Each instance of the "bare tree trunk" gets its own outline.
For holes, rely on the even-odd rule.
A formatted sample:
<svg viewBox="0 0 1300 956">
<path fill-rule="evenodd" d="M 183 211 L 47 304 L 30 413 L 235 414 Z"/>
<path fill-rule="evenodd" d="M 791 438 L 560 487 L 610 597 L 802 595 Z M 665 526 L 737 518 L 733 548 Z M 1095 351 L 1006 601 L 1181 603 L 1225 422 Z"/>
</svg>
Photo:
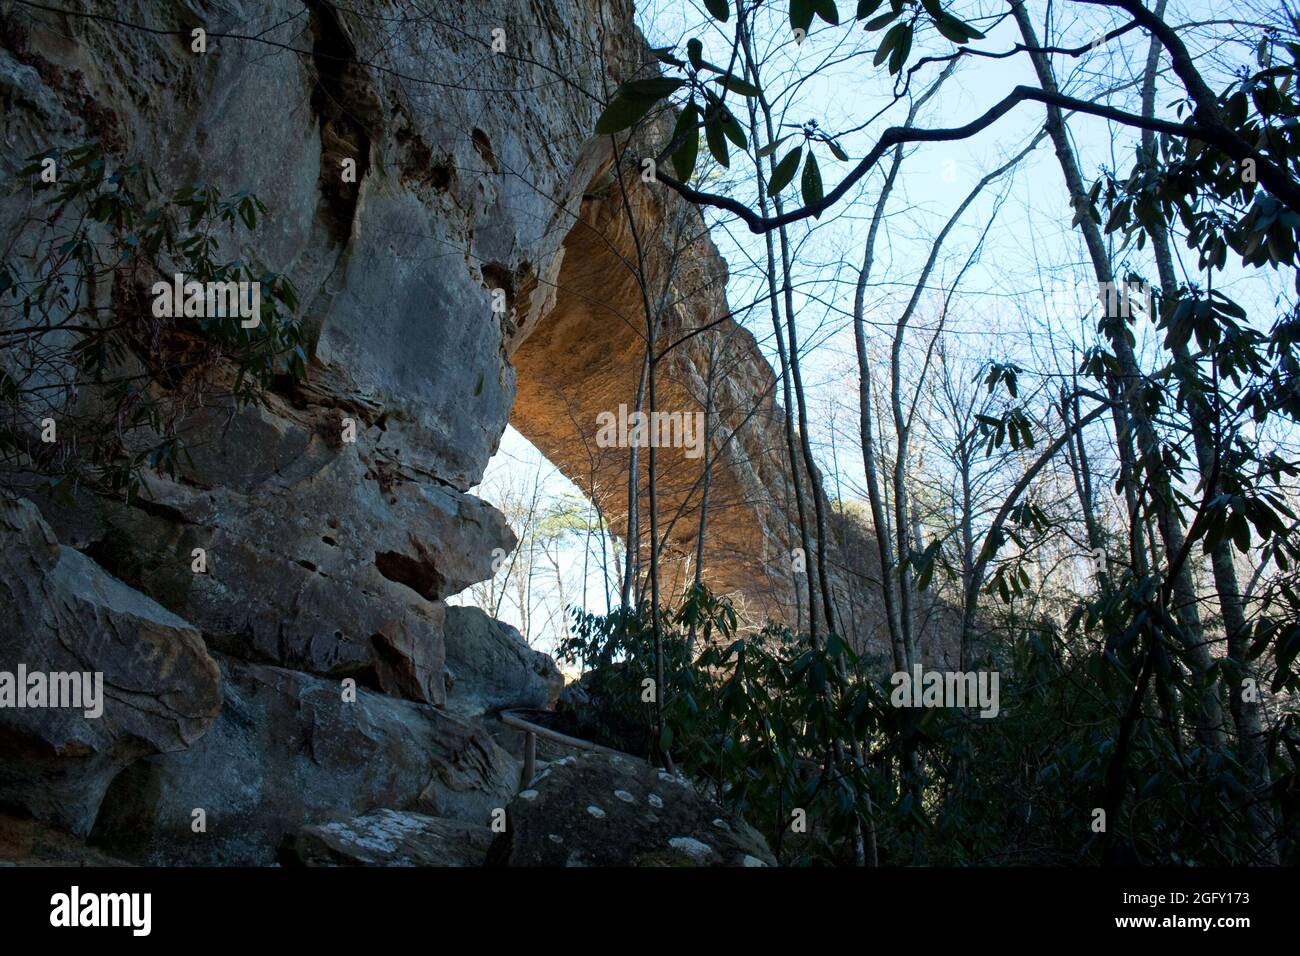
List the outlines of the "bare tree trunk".
<svg viewBox="0 0 1300 956">
<path fill-rule="evenodd" d="M 792 395 L 788 358 L 778 299 L 776 253 L 773 237 L 769 232 L 764 235 L 766 251 L 766 275 L 772 321 L 779 360 L 784 406 L 783 410 L 785 437 L 797 514 L 801 547 L 804 557 L 809 613 L 809 629 L 815 640 L 818 629 L 814 598 L 813 577 L 808 565 L 812 552 L 794 426 L 794 401 Z M 753 58 L 747 29 L 742 22 L 740 32 L 747 68 L 755 84 L 759 84 L 757 65 Z M 760 160 L 755 157 L 760 209 L 767 215 L 768 199 L 765 187 L 767 180 Z M 757 138 L 759 128 L 757 114 L 753 99 L 747 100 L 751 140 Z M 800 625 L 801 612 L 796 607 L 796 630 Z M 796 596 L 800 593 L 796 576 L 793 581 Z"/>
<path fill-rule="evenodd" d="M 702 583 L 712 464 L 712 440 L 714 413 L 714 386 L 718 353 L 716 333 L 710 335 L 709 367 L 706 379 L 703 471 L 699 522 L 697 534 L 695 566 L 693 579 L 694 587 L 698 590 Z M 693 659 L 696 634 L 694 619 L 692 619 L 687 640 L 687 657 Z"/>
<path fill-rule="evenodd" d="M 1094 560 L 1100 558 L 1096 571 L 1100 587 L 1104 591 L 1111 586 L 1105 535 L 1096 514 L 1096 503 L 1089 460 L 1082 429 L 1074 434 L 1067 446 L 1068 460 L 1077 496 L 1079 500 L 1088 545 Z M 1069 429 L 1072 421 L 1077 421 L 1080 416 L 1077 375 L 1072 372 L 1072 390 L 1060 389 L 1060 410 L 1064 426 Z"/>
<path fill-rule="evenodd" d="M 638 571 L 640 546 L 639 541 L 639 448 L 634 444 L 629 450 L 629 463 L 627 496 L 628 506 L 625 540 L 625 562 L 620 591 L 620 604 L 625 609 L 629 607 L 632 599 L 632 587 Z M 645 391 L 650 368 L 651 354 L 647 348 L 636 395 L 635 412 L 641 412 L 643 405 Z"/>
<path fill-rule="evenodd" d="M 969 207 L 986 187 L 1019 164 L 1037 145 L 1041 138 L 1041 133 L 1016 155 L 979 180 L 948 219 L 931 244 L 930 252 L 918 278 L 908 303 L 896 323 L 891 355 L 891 388 L 890 403 L 894 421 L 896 444 L 893 478 L 894 536 L 897 543 L 896 558 L 899 578 L 901 627 L 910 667 L 919 659 L 912 611 L 912 537 L 906 467 L 911 429 L 917 401 L 914 397 L 911 407 L 905 410 L 902 404 L 901 357 L 905 333 L 914 314 L 948 235 Z M 964 635 L 973 623 L 973 609 L 965 617 Z"/>
<path fill-rule="evenodd" d="M 664 765 L 671 768 L 671 758 L 663 747 L 664 736 L 664 700 L 665 696 L 663 640 L 660 616 L 660 587 L 658 557 L 656 479 L 656 442 L 652 439 L 649 444 L 647 493 L 649 506 L 651 614 L 654 652 L 655 683 L 654 687 L 655 749 Z M 615 169 L 623 205 L 636 253 L 637 278 L 645 321 L 645 356 L 638 396 L 639 410 L 642 388 L 647 394 L 651 423 L 655 409 L 655 349 L 660 313 L 664 296 L 659 296 L 657 307 L 652 301 L 649 286 L 649 267 L 623 176 L 622 157 L 616 148 L 614 154 Z M 631 457 L 631 505 L 636 502 L 637 470 L 634 446 Z M 664 294 L 671 286 L 673 270 L 671 266 L 664 277 Z M 629 541 L 629 551 L 639 553 L 639 541 L 634 538 Z M 624 595 L 629 591 L 629 582 L 625 574 Z M 630 532 L 633 521 L 629 514 Z"/>
<path fill-rule="evenodd" d="M 651 614 L 655 661 L 655 693 L 654 698 L 656 734 L 655 748 L 665 766 L 671 766 L 671 760 L 664 744 L 664 699 L 666 695 L 663 636 L 661 624 L 656 470 L 657 442 L 651 440 L 648 455 L 648 496 L 650 543 L 650 556 Z M 652 357 L 649 362 L 648 389 L 649 408 L 652 422 L 656 406 L 656 374 L 655 363 Z M 652 313 L 647 316 L 647 354 L 653 356 L 657 336 L 658 316 Z"/>
<path fill-rule="evenodd" d="M 902 146 L 895 149 L 893 160 L 876 204 L 864 249 L 863 259 L 855 289 L 854 312 L 854 335 L 859 375 L 859 423 L 866 484 L 881 567 L 881 583 L 895 671 L 910 672 L 911 664 L 903 634 L 897 598 L 897 578 L 884 503 L 881 494 L 872 423 L 873 405 L 871 396 L 872 378 L 865 328 L 865 288 L 873 266 L 876 235 L 902 160 Z M 915 118 L 915 104 L 907 117 L 909 123 Z"/>
<path fill-rule="evenodd" d="M 1141 398 L 1141 373 L 1125 325 L 1122 302 L 1099 227 L 1086 212 L 1088 200 L 1081 173 L 1058 106 L 1047 105 L 1047 130 L 1051 137 L 1100 288 L 1108 305 L 1120 306 L 1114 312 L 1108 308 L 1102 326 L 1114 348 L 1120 374 L 1111 377 L 1112 397 L 1123 419 L 1116 431 L 1122 446 L 1128 439 L 1128 425 L 1131 421 L 1167 559 L 1172 562 L 1183 551 L 1184 539 L 1180 516 L 1174 505 L 1168 474 L 1161 461 L 1158 440 Z M 1185 561 L 1174 571 L 1172 612 L 1179 625 L 1180 639 L 1200 678 L 1210 673 L 1213 663 L 1203 632 L 1191 570 Z M 1197 695 L 1197 736 L 1206 746 L 1217 747 L 1222 744 L 1222 709 L 1215 684 L 1211 683 Z M 1011 0 L 1012 8 L 1042 87 L 1050 93 L 1059 92 L 1047 56 L 1040 52 L 1036 33 L 1022 0 Z"/>
<path fill-rule="evenodd" d="M 1258 803 L 1249 811 L 1252 827 L 1263 861 L 1275 865 L 1279 862 L 1275 808 L 1271 802 L 1262 798 L 1271 783 L 1263 736 L 1263 723 L 1259 699 L 1245 700 L 1241 686 L 1229 688 L 1229 708 L 1237 735 L 1238 755 Z M 1224 625 L 1229 657 L 1237 663 L 1243 675 L 1248 675 L 1249 631 L 1230 541 L 1225 538 L 1211 548 L 1211 567 Z M 1194 388 L 1189 390 L 1188 403 L 1194 449 L 1202 482 L 1212 481 L 1221 451 L 1214 434 L 1214 414 L 1202 394 Z M 1159 281 L 1161 303 L 1171 303 L 1178 298 L 1179 289 L 1167 230 L 1149 229 Z M 1150 43 L 1142 91 L 1142 115 L 1153 117 L 1161 46 L 1154 37 Z M 1193 360 L 1185 343 L 1173 347 L 1174 360 L 1181 366 L 1193 368 Z M 1151 131 L 1142 132 L 1142 150 L 1152 157 L 1156 154 L 1156 137 Z M 1163 18 L 1166 0 L 1158 0 L 1153 14 Z"/>
<path fill-rule="evenodd" d="M 970 436 L 963 434 L 958 449 L 958 462 L 962 496 L 960 522 L 963 594 L 968 592 L 974 577 L 976 560 L 973 524 L 974 500 L 971 477 L 973 448 Z M 963 628 L 960 639 L 960 668 L 964 671 L 970 670 L 972 662 L 972 637 L 967 628 Z"/>
<path fill-rule="evenodd" d="M 835 616 L 835 602 L 829 583 L 826 552 L 828 536 L 825 517 L 824 494 L 820 484 L 820 475 L 810 445 L 807 409 L 799 362 L 799 349 L 794 312 L 788 234 L 784 226 L 778 232 L 782 263 L 783 296 L 788 334 L 790 368 L 797 407 L 799 426 L 798 431 L 806 474 L 810 487 L 816 526 L 816 571 L 820 592 L 822 608 L 828 634 L 838 631 Z M 760 96 L 770 139 L 775 132 L 770 109 Z M 779 195 L 773 198 L 778 215 L 784 210 Z M 815 609 L 810 606 L 810 618 L 815 617 Z"/>
</svg>

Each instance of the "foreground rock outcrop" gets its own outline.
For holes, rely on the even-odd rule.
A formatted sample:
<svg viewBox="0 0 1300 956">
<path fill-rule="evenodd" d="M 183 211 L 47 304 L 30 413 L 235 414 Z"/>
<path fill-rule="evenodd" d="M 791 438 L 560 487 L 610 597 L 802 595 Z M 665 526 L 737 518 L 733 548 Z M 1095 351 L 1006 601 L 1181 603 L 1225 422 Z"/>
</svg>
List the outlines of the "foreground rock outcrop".
<svg viewBox="0 0 1300 956">
<path fill-rule="evenodd" d="M 516 789 L 520 767 L 482 728 L 432 707 L 359 689 L 352 701 L 342 684 L 284 669 L 221 659 L 226 702 L 212 731 L 187 751 L 139 762 L 118 776 L 107 796 L 91 840 L 127 858 L 147 863 L 266 864 L 273 862 L 286 840 L 304 825 L 360 815 L 378 808 L 415 809 L 433 815 L 486 825 L 494 808 L 504 806 Z M 196 812 L 201 810 L 205 829 L 196 833 Z"/>
<path fill-rule="evenodd" d="M 587 754 L 580 757 L 567 757 L 551 764 L 507 806 L 507 830 L 493 841 L 487 864 L 505 866 L 771 866 L 776 862 L 761 834 L 697 792 L 689 781 L 629 758 Z"/>
<path fill-rule="evenodd" d="M 34 505 L 0 499 L 0 682 L 0 803 L 83 835 L 90 830 L 110 781 L 124 767 L 144 755 L 181 751 L 198 741 L 213 723 L 222 704 L 218 670 L 196 628 L 111 576 L 83 554 L 60 544 Z"/>
<path fill-rule="evenodd" d="M 516 629 L 492 618 L 476 607 L 451 607 L 447 609 L 445 632 L 448 682 L 447 709 L 468 716 L 475 716 L 509 707 L 548 709 L 554 706 L 564 686 L 564 678 L 550 656 L 530 648 Z"/>
<path fill-rule="evenodd" d="M 273 396 L 266 407 L 212 409 L 191 418 L 186 435 L 199 448 L 176 480 L 151 475 L 146 486 L 147 504 L 128 506 L 82 493 L 72 506 L 40 499 L 60 538 L 105 563 L 123 579 L 200 627 L 209 644 L 233 655 L 330 677 L 352 677 L 387 694 L 438 705 L 444 701 L 443 598 L 491 574 L 491 546 L 513 546 L 514 538 L 498 511 L 480 500 L 419 476 L 386 444 L 383 428 L 361 428 L 353 444 L 330 439 L 339 422 L 336 411 L 297 408 Z M 205 569 L 194 572 L 194 549 L 203 549 Z M 221 459 L 227 444 L 237 455 Z M 224 430 L 239 439 L 219 440 Z"/>
<path fill-rule="evenodd" d="M 351 820 L 304 827 L 296 836 L 292 845 L 293 856 L 300 863 L 310 866 L 481 866 L 494 836 L 489 827 L 416 813 L 380 810 Z"/>
</svg>

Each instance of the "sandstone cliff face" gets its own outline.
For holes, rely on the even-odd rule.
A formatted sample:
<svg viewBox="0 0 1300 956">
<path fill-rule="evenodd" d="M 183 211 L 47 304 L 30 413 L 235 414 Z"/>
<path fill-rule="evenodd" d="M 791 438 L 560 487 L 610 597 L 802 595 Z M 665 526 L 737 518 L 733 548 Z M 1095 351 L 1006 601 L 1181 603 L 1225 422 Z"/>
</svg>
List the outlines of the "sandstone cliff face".
<svg viewBox="0 0 1300 956">
<path fill-rule="evenodd" d="M 208 639 L 234 653 L 328 676 L 356 676 L 386 692 L 441 704 L 443 598 L 488 575 L 494 548 L 513 548 L 513 537 L 498 512 L 464 491 L 478 481 L 504 427 L 515 389 L 500 316 L 491 310 L 490 288 L 557 254 L 552 218 L 570 200 L 573 144 L 592 117 L 593 104 L 544 69 L 487 54 L 491 28 L 500 24 L 539 64 L 578 59 L 590 73 L 598 15 L 590 6 L 451 5 L 437 20 L 413 21 L 391 38 L 383 25 L 401 6 L 375 2 L 351 18 L 322 3 L 86 5 L 82 9 L 178 33 L 158 35 L 91 18 L 41 16 L 9 23 L 0 69 L 8 173 L 27 155 L 94 139 L 111 143 L 120 158 L 147 158 L 168 186 L 203 178 L 228 193 L 252 189 L 272 207 L 249 255 L 295 280 L 312 348 L 310 382 L 255 409 L 210 408 L 186 421 L 183 438 L 195 458 L 177 479 L 151 482 L 151 507 L 126 509 L 95 502 L 47 511 L 61 536 L 202 629 Z M 210 556 L 208 575 L 192 575 L 188 555 L 199 546 Z M 188 32 L 199 25 L 210 33 L 207 54 L 191 52 Z M 14 232 L 26 209 L 11 200 L 0 222 Z M 344 159 L 356 161 L 357 183 L 342 182 Z M 356 443 L 340 441 L 345 417 L 357 427 Z M 253 34 L 274 24 L 258 43 L 221 36 Z M 604 11 L 626 22 L 627 8 Z"/>
<path fill-rule="evenodd" d="M 615 186 L 609 141 L 591 138 L 601 91 L 650 66 L 626 0 L 504 0 L 443 4 L 423 15 L 396 1 L 362 0 L 344 11 L 317 0 L 190 0 L 186 3 L 68 1 L 74 16 L 23 8 L 0 21 L 0 171 L 7 180 L 29 155 L 95 140 L 114 162 L 147 160 L 167 189 L 195 180 L 257 193 L 271 208 L 250 249 L 226 250 L 293 277 L 309 342 L 307 382 L 275 389 L 263 407 L 238 408 L 218 400 L 186 418 L 182 436 L 193 457 L 174 478 L 153 474 L 132 506 L 83 495 L 70 507 L 30 493 L 63 549 L 175 620 L 175 631 L 221 655 L 229 702 L 199 750 L 134 766 L 103 812 L 143 833 L 182 833 L 192 807 L 181 782 L 197 766 L 210 782 L 236 772 L 267 787 L 296 786 L 294 748 L 319 737 L 293 729 L 345 678 L 415 709 L 380 707 L 385 722 L 347 732 L 418 741 L 398 754 L 373 753 L 393 785 L 334 807 L 337 817 L 428 802 L 428 753 L 443 748 L 452 767 L 478 754 L 450 788 L 440 812 L 477 822 L 512 770 L 493 744 L 425 713 L 446 703 L 445 598 L 490 574 L 494 549 L 512 549 L 515 538 L 497 510 L 471 494 L 509 419 L 594 498 L 617 529 L 625 508 L 626 449 L 594 449 L 597 414 L 634 404 L 645 317 L 630 256 L 633 220 L 647 243 L 647 282 L 671 302 L 664 344 L 712 322 L 715 332 L 687 339 L 662 364 L 660 408 L 688 412 L 702 408 L 711 363 L 721 427 L 715 438 L 707 578 L 761 615 L 787 613 L 791 605 L 789 476 L 772 373 L 749 334 L 727 316 L 724 266 L 695 213 L 654 185 L 634 184 L 630 222 Z M 661 454 L 661 513 L 673 588 L 687 579 L 703 463 L 672 449 Z M 248 808 L 255 836 L 229 852 L 250 860 L 297 824 L 328 818 L 329 806 Z M 0 198 L 0 231 L 19 263 L 32 254 L 24 194 Z M 83 831 L 97 809 L 101 786 L 74 816 Z M 193 29 L 207 30 L 207 52 L 190 49 Z M 494 29 L 503 29 L 508 55 L 491 53 Z M 208 556 L 204 574 L 190 565 L 196 547 Z M 506 312 L 493 311 L 493 289 L 504 292 Z M 342 439 L 345 419 L 356 427 L 356 442 Z"/>
</svg>

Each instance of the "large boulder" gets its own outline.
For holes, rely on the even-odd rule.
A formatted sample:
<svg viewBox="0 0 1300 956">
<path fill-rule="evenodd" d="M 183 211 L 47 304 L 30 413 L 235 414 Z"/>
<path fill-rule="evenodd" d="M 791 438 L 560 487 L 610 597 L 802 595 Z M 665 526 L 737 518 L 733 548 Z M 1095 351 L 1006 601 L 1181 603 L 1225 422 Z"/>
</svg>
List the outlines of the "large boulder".
<svg viewBox="0 0 1300 956">
<path fill-rule="evenodd" d="M 493 838 L 492 830 L 486 826 L 416 813 L 383 809 L 353 819 L 304 827 L 293 840 L 292 849 L 297 861 L 309 866 L 481 866 Z"/>
<path fill-rule="evenodd" d="M 476 607 L 454 607 L 447 608 L 444 632 L 446 665 L 448 673 L 447 708 L 459 713 L 474 716 L 508 707 L 548 709 L 554 705 L 564 685 L 564 679 L 551 656 L 530 648 L 516 629 L 492 618 Z"/>
<path fill-rule="evenodd" d="M 506 831 L 496 836 L 488 856 L 487 865 L 506 866 L 767 866 L 776 862 L 761 834 L 702 795 L 686 778 L 662 772 L 637 759 L 588 753 L 580 757 L 566 757 L 550 765 L 506 807 Z"/>
<path fill-rule="evenodd" d="M 204 735 L 221 709 L 219 671 L 196 628 L 104 571 L 97 563 L 60 543 L 31 502 L 0 499 L 0 726 L 0 803 L 82 835 L 89 831 L 109 783 L 122 768 L 143 756 L 183 750 Z"/>
<path fill-rule="evenodd" d="M 392 695 L 434 704 L 443 703 L 443 598 L 491 575 L 492 549 L 513 547 L 514 539 L 500 513 L 475 497 L 431 480 L 409 466 L 381 428 L 354 411 L 356 442 L 339 442 L 342 414 L 336 409 L 299 409 L 273 396 L 266 406 L 221 407 L 199 411 L 187 422 L 184 439 L 194 450 L 177 480 L 148 474 L 143 492 L 131 508 L 80 495 L 72 507 L 40 499 L 47 516 L 64 541 L 88 552 L 124 580 L 200 627 L 210 646 L 240 657 L 334 678 L 352 677 Z M 203 573 L 194 573 L 195 549 L 202 549 Z"/>
<path fill-rule="evenodd" d="M 219 654 L 227 698 L 213 730 L 190 751 L 143 761 L 120 776 L 108 794 L 91 839 L 126 858 L 151 864 L 271 864 L 287 839 L 303 826 L 360 815 L 379 808 L 408 809 L 483 825 L 511 798 L 518 778 L 520 764 L 498 747 L 480 727 L 428 705 L 405 701 L 295 671 L 243 662 Z"/>
</svg>

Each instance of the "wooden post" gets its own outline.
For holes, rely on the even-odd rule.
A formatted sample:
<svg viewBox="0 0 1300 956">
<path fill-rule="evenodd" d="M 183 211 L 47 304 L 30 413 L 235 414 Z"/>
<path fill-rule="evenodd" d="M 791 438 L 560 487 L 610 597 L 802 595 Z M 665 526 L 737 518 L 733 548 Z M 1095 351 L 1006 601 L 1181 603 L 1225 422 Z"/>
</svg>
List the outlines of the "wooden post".
<svg viewBox="0 0 1300 956">
<path fill-rule="evenodd" d="M 530 785 L 535 774 L 536 762 L 536 734 L 531 731 L 526 732 L 524 763 L 521 785 L 522 789 Z"/>
<path fill-rule="evenodd" d="M 634 761 L 642 759 L 607 747 L 566 735 L 537 724 L 532 723 L 509 710 L 502 710 L 499 715 L 501 722 L 507 726 L 525 733 L 525 747 L 524 766 L 521 772 L 522 781 L 520 785 L 521 789 L 528 788 L 536 774 L 536 742 L 538 737 L 548 739 L 568 748 L 607 755 Z"/>
</svg>

